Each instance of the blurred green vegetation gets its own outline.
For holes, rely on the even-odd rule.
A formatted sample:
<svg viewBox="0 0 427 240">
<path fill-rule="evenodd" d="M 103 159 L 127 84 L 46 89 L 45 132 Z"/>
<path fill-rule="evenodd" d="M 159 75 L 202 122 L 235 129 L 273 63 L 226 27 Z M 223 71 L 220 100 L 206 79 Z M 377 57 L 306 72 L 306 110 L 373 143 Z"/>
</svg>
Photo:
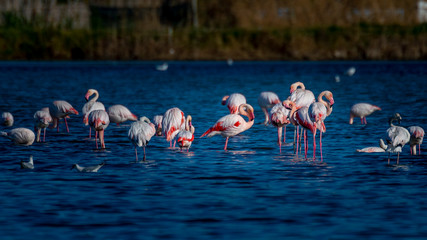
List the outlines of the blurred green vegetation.
<svg viewBox="0 0 427 240">
<path fill-rule="evenodd" d="M 53 26 L 38 18 L 29 21 L 12 13 L 4 13 L 2 17 L 4 21 L 0 28 L 0 59 L 7 60 L 161 60 L 222 60 L 230 58 L 238 60 L 336 60 L 340 59 L 351 60 L 427 60 L 427 24 L 400 25 L 396 24 L 383 25 L 364 22 L 346 26 L 336 26 L 286 27 L 267 29 L 229 28 L 200 28 L 184 27 L 175 29 L 173 35 L 169 35 L 167 29 L 160 30 L 108 29 L 73 29 L 67 24 Z M 170 48 L 174 48 L 174 54 L 170 53 Z"/>
</svg>

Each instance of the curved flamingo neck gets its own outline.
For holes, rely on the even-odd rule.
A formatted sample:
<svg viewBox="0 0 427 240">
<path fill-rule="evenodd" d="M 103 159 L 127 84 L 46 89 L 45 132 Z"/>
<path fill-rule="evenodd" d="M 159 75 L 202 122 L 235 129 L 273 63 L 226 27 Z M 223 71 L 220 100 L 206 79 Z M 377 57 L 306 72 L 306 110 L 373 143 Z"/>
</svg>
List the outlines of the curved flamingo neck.
<svg viewBox="0 0 427 240">
<path fill-rule="evenodd" d="M 299 86 L 301 90 L 305 90 L 305 86 L 302 82 L 299 82 L 295 83 L 295 90 L 298 89 Z"/>
<path fill-rule="evenodd" d="M 297 110 L 296 104 L 294 102 L 290 101 L 289 100 L 288 104 L 291 108 L 290 115 L 289 113 L 289 118 L 291 122 L 294 126 L 298 125 L 298 124 L 295 120 L 295 113 Z"/>
<path fill-rule="evenodd" d="M 186 131 L 191 131 L 192 129 L 190 126 L 191 120 L 192 122 L 192 118 L 189 114 L 186 119 L 185 128 Z"/>
<path fill-rule="evenodd" d="M 97 90 L 96 91 L 95 89 L 94 94 L 95 95 L 90 101 L 96 102 L 99 97 L 99 94 Z"/>
<path fill-rule="evenodd" d="M 330 92 L 328 91 L 324 91 L 320 93 L 318 97 L 318 102 L 319 102 L 325 106 L 327 110 L 327 116 L 329 116 L 331 114 L 332 110 L 331 104 L 323 100 L 323 97 L 328 93 Z"/>
<path fill-rule="evenodd" d="M 249 122 L 254 122 L 253 109 L 250 105 L 246 104 L 241 104 L 239 107 L 239 114 L 245 116 L 247 116 L 249 120 Z"/>
</svg>

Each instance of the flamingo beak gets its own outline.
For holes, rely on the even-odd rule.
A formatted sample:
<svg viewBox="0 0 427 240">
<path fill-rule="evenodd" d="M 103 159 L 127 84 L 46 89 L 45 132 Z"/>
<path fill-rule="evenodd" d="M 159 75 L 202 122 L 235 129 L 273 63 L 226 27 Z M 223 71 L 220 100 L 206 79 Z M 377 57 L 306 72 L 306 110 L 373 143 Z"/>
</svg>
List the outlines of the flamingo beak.
<svg viewBox="0 0 427 240">
<path fill-rule="evenodd" d="M 331 97 L 329 101 L 330 101 L 330 106 L 332 107 L 334 104 L 334 99 Z"/>
<path fill-rule="evenodd" d="M 92 95 L 91 92 L 88 91 L 85 96 L 85 100 L 88 101 L 89 101 L 89 97 Z"/>
</svg>

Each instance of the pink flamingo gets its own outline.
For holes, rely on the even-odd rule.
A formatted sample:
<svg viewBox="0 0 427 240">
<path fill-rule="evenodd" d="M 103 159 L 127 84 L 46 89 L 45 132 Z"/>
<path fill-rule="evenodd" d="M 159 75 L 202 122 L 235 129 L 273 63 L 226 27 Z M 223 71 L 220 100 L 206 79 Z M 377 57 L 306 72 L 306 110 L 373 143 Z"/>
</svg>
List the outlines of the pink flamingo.
<svg viewBox="0 0 427 240">
<path fill-rule="evenodd" d="M 185 122 L 185 130 L 180 130 L 177 136 L 178 140 L 177 141 L 179 146 L 180 146 L 182 152 L 183 147 L 184 148 L 186 148 L 188 153 L 190 146 L 191 146 L 194 139 L 194 135 L 195 129 L 193 125 L 192 124 L 192 119 L 191 115 L 188 115 Z"/>
<path fill-rule="evenodd" d="M 417 151 L 416 147 L 418 144 L 419 150 L 419 154 L 421 154 L 421 151 L 420 146 L 423 141 L 423 139 L 425 134 L 424 129 L 418 126 L 412 126 L 408 128 L 408 129 L 411 135 L 410 138 L 410 145 L 411 155 L 417 155 Z"/>
<path fill-rule="evenodd" d="M 119 124 L 128 120 L 133 121 L 137 121 L 138 117 L 129 110 L 129 109 L 122 105 L 112 105 L 114 106 L 110 106 L 107 111 L 111 122 L 116 123 L 118 127 L 119 125 Z"/>
<path fill-rule="evenodd" d="M 13 115 L 9 112 L 3 112 L 2 115 L 2 125 L 7 127 L 11 127 L 13 125 L 14 121 Z"/>
<path fill-rule="evenodd" d="M 93 89 L 89 89 L 86 94 L 85 96 L 85 100 L 88 102 L 83 106 L 82 110 L 83 118 L 83 122 L 87 127 L 88 123 L 88 117 L 91 111 L 96 110 L 104 110 L 105 112 L 105 107 L 101 102 L 97 102 L 98 97 L 99 99 L 99 94 L 97 90 Z M 89 138 L 91 138 L 91 128 L 89 128 Z M 96 95 L 91 99 L 89 101 L 89 97 L 93 95 Z"/>
<path fill-rule="evenodd" d="M 35 139 L 35 135 L 34 132 L 29 129 L 25 128 L 16 128 L 11 130 L 8 132 L 1 132 L 1 135 L 12 140 L 15 144 L 19 145 L 28 146 L 32 145 Z"/>
<path fill-rule="evenodd" d="M 234 93 L 229 96 L 228 95 L 223 97 L 222 101 L 222 105 L 227 105 L 228 108 L 231 114 L 238 114 L 238 109 L 241 104 L 246 104 L 246 100 L 245 96 L 239 93 Z"/>
<path fill-rule="evenodd" d="M 362 124 L 367 124 L 366 117 L 367 116 L 378 110 L 381 110 L 381 108 L 377 106 L 367 103 L 358 103 L 356 104 L 355 104 L 351 107 L 349 124 L 353 124 L 353 121 L 354 117 L 360 117 Z"/>
<path fill-rule="evenodd" d="M 128 137 L 130 141 L 131 141 L 135 148 L 135 152 L 136 162 L 138 162 L 138 158 L 137 147 L 143 147 L 144 154 L 143 159 L 145 162 L 146 158 L 146 154 L 145 147 L 146 147 L 148 143 L 154 135 L 156 131 L 154 124 L 150 122 L 150 120 L 145 116 L 140 118 L 140 120 L 133 123 L 132 123 L 130 128 L 128 132 Z"/>
<path fill-rule="evenodd" d="M 390 126 L 387 131 L 387 134 L 386 138 L 387 146 L 381 138 L 380 141 L 380 147 L 384 149 L 387 152 L 389 152 L 388 163 L 389 165 L 390 161 L 390 154 L 392 153 L 396 153 L 396 151 L 398 155 L 397 158 L 397 166 L 399 163 L 399 156 L 402 151 L 403 146 L 410 141 L 410 135 L 411 135 L 408 130 L 404 128 L 399 126 L 395 126 L 393 123 L 394 121 L 398 121 L 400 125 L 401 118 L 402 119 L 399 113 L 395 113 L 389 120 L 389 124 Z"/>
<path fill-rule="evenodd" d="M 172 141 L 181 129 L 185 121 L 184 113 L 179 109 L 179 108 L 175 107 L 174 108 L 168 109 L 163 116 L 162 127 L 163 134 L 166 138 L 167 141 L 170 142 L 170 147 L 172 147 Z M 174 146 L 175 148 L 175 142 L 174 144 L 173 148 Z"/>
<path fill-rule="evenodd" d="M 236 114 L 230 114 L 225 116 L 221 118 L 210 128 L 200 137 L 208 136 L 209 137 L 220 134 L 222 136 L 227 138 L 225 144 L 224 149 L 226 152 L 229 137 L 234 136 L 238 134 L 251 128 L 254 123 L 254 111 L 252 106 L 248 104 L 241 104 L 238 109 L 240 115 Z M 247 122 L 239 115 L 247 116 L 250 121 Z"/>
<path fill-rule="evenodd" d="M 105 110 L 95 110 L 90 112 L 89 117 L 88 116 L 90 126 L 93 127 L 96 132 L 95 143 L 96 143 L 96 147 L 98 150 L 98 141 L 97 137 L 99 134 L 99 139 L 101 144 L 101 148 L 105 148 L 104 135 L 104 131 L 108 126 L 110 122 L 110 120 L 108 114 Z"/>
<path fill-rule="evenodd" d="M 286 139 L 286 127 L 290 122 L 289 118 L 290 114 L 290 110 L 286 108 L 285 107 L 282 103 L 278 103 L 271 108 L 270 113 L 270 121 L 273 126 L 277 127 L 278 135 L 278 142 L 281 153 L 281 149 L 282 141 L 281 143 L 282 130 L 283 126 L 285 128 L 284 133 L 284 138 L 283 143 L 285 143 Z M 290 100 L 286 100 L 284 101 L 288 101 Z"/>
<path fill-rule="evenodd" d="M 305 106 L 305 107 L 309 107 L 315 100 L 314 94 L 309 90 L 305 90 L 305 85 L 301 82 L 294 82 L 290 87 L 290 92 L 291 94 L 288 99 L 292 101 L 296 104 L 296 108 L 298 109 Z"/>
<path fill-rule="evenodd" d="M 281 102 L 278 96 L 273 92 L 261 92 L 258 98 L 258 103 L 262 110 L 265 116 L 265 120 L 264 120 L 263 124 L 266 125 L 269 123 L 269 114 L 268 109 Z"/>
<path fill-rule="evenodd" d="M 37 133 L 37 137 L 36 141 L 39 142 L 40 142 L 41 129 L 44 129 L 43 138 L 43 142 L 45 142 L 46 129 L 53 120 L 49 112 L 49 108 L 47 107 L 36 112 L 33 117 L 34 117 L 35 121 L 35 126 L 34 128 Z"/>
<path fill-rule="evenodd" d="M 162 127 L 163 115 L 155 115 L 153 118 L 153 124 L 155 125 L 156 129 L 156 136 L 162 136 Z"/>
<path fill-rule="evenodd" d="M 57 128 L 57 132 L 59 132 L 59 120 L 63 118 L 65 122 L 66 126 L 67 132 L 69 132 L 69 130 L 66 118 L 70 118 L 69 117 L 70 114 L 74 114 L 79 115 L 78 111 L 73 108 L 72 105 L 65 101 L 61 100 L 58 100 L 53 102 L 49 108 L 49 111 L 53 120 L 53 125 L 49 128 Z"/>
</svg>

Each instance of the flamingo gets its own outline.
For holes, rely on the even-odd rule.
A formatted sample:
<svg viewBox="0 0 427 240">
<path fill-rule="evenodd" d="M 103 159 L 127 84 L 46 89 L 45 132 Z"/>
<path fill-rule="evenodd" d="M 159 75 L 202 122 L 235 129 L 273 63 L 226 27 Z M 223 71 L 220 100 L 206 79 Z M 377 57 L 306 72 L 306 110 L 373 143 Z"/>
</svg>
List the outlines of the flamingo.
<svg viewBox="0 0 427 240">
<path fill-rule="evenodd" d="M 53 125 L 49 128 L 57 128 L 57 132 L 59 132 L 59 120 L 63 118 L 65 122 L 66 126 L 67 132 L 69 132 L 69 130 L 66 118 L 68 118 L 70 114 L 74 114 L 79 115 L 78 111 L 73 108 L 72 105 L 65 101 L 61 100 L 58 100 L 53 102 L 49 108 L 49 111 L 53 120 Z"/>
<path fill-rule="evenodd" d="M 392 122 L 397 121 L 400 123 L 401 119 L 402 119 L 399 113 L 395 113 L 389 120 L 389 122 L 390 128 L 388 128 L 386 142 L 387 140 L 387 146 L 381 138 L 380 141 L 380 147 L 384 149 L 387 152 L 389 152 L 388 163 L 389 165 L 390 161 L 390 153 L 396 153 L 396 151 L 398 155 L 397 158 L 397 166 L 399 163 L 399 156 L 402 151 L 403 146 L 410 141 L 410 134 L 408 130 L 404 128 L 399 126 L 395 126 Z"/>
<path fill-rule="evenodd" d="M 285 108 L 292 110 L 291 111 L 289 114 L 289 118 L 290 124 L 291 122 L 294 127 L 294 138 L 293 142 L 294 152 L 296 151 L 294 150 L 298 150 L 299 146 L 298 147 L 299 141 L 299 133 L 298 129 L 299 125 L 296 119 L 296 111 L 298 111 L 296 107 L 295 103 L 290 100 L 285 100 L 281 103 L 285 106 Z M 295 146 L 295 142 L 296 144 L 296 149 Z"/>
<path fill-rule="evenodd" d="M 411 135 L 410 138 L 410 142 L 411 156 L 412 154 L 416 155 L 417 153 L 416 145 L 417 146 L 418 144 L 419 150 L 419 154 L 421 154 L 421 151 L 420 146 L 423 141 L 423 139 L 425 134 L 424 129 L 418 126 L 412 126 L 408 128 L 408 129 Z"/>
<path fill-rule="evenodd" d="M 105 165 L 105 162 L 101 162 L 103 163 L 93 166 L 83 167 L 77 164 L 73 164 L 72 169 L 71 167 L 71 171 L 73 169 L 77 169 L 78 172 L 98 172 L 99 169 Z"/>
<path fill-rule="evenodd" d="M 87 127 L 88 123 L 88 117 L 91 111 L 96 110 L 105 110 L 105 106 L 100 102 L 97 102 L 98 97 L 99 99 L 99 94 L 97 90 L 93 89 L 89 89 L 86 94 L 85 96 L 85 100 L 88 102 L 83 106 L 82 110 L 83 118 L 83 122 Z M 89 138 L 91 138 L 91 128 L 89 128 Z M 89 101 L 89 97 L 93 95 L 96 95 L 91 99 Z"/>
<path fill-rule="evenodd" d="M 273 92 L 261 92 L 258 98 L 258 103 L 262 110 L 265 116 L 265 120 L 264 120 L 263 124 L 266 125 L 269 123 L 269 115 L 268 108 L 271 108 L 277 104 L 281 102 L 278 96 Z"/>
<path fill-rule="evenodd" d="M 245 96 L 239 93 L 232 93 L 234 94 L 224 96 L 222 99 L 222 105 L 227 105 L 228 108 L 231 114 L 238 114 L 238 109 L 241 104 L 246 104 L 246 100 Z"/>
<path fill-rule="evenodd" d="M 356 104 L 355 104 L 351 107 L 349 124 L 353 124 L 353 121 L 354 117 L 360 117 L 362 124 L 367 124 L 366 117 L 367 116 L 378 110 L 381 110 L 381 108 L 377 106 L 367 103 L 358 103 Z"/>
<path fill-rule="evenodd" d="M 96 147 L 98 150 L 98 145 L 97 136 L 99 132 L 99 137 L 101 145 L 101 148 L 105 148 L 104 135 L 104 131 L 108 126 L 110 122 L 110 120 L 108 114 L 105 110 L 93 110 L 95 111 L 91 111 L 88 117 L 90 126 L 93 127 L 96 132 L 95 143 L 96 143 Z"/>
<path fill-rule="evenodd" d="M 367 147 L 362 149 L 358 149 L 355 151 L 360 152 L 372 153 L 377 152 L 385 152 L 385 150 L 383 148 L 379 147 Z"/>
<path fill-rule="evenodd" d="M 129 109 L 122 105 L 112 105 L 114 106 L 110 106 L 107 111 L 111 122 L 116 123 L 118 127 L 119 125 L 119 124 L 128 120 L 133 121 L 137 121 L 138 117 L 129 110 Z"/>
<path fill-rule="evenodd" d="M 150 140 L 155 135 L 156 131 L 154 124 L 150 122 L 148 118 L 144 116 L 145 117 L 141 117 L 139 121 L 132 123 L 130 128 L 128 132 L 128 137 L 129 139 L 133 144 L 135 148 L 135 152 L 136 162 L 138 162 L 137 146 L 138 147 L 143 147 L 144 151 L 143 161 L 144 160 L 145 162 L 146 158 L 145 148 Z"/>
<path fill-rule="evenodd" d="M 284 129 L 285 134 L 283 142 L 284 144 L 286 140 L 286 127 L 290 122 L 289 118 L 290 114 L 290 110 L 286 108 L 285 108 L 284 104 L 280 103 L 278 103 L 272 107 L 270 111 L 270 120 L 272 125 L 276 127 L 277 127 L 278 135 L 278 142 L 281 153 L 281 147 L 282 143 L 281 140 L 282 132 L 282 128 L 285 127 L 285 131 Z M 286 100 L 284 101 L 288 101 L 290 100 Z"/>
<path fill-rule="evenodd" d="M 1 132 L 1 135 L 8 138 L 18 145 L 28 146 L 32 145 L 35 139 L 35 135 L 34 132 L 29 129 L 25 128 L 17 128 L 13 129 L 8 132 Z"/>
<path fill-rule="evenodd" d="M 2 115 L 2 125 L 7 127 L 11 127 L 13 125 L 14 121 L 13 115 L 9 112 L 3 112 Z"/>
<path fill-rule="evenodd" d="M 156 129 L 156 136 L 162 136 L 162 125 L 163 115 L 155 115 L 153 118 L 153 124 L 155 125 Z"/>
<path fill-rule="evenodd" d="M 224 150 L 227 151 L 228 138 L 236 135 L 251 128 L 254 123 L 254 111 L 252 106 L 248 104 L 241 104 L 238 109 L 240 115 L 236 114 L 230 114 L 225 116 L 221 118 L 210 128 L 200 137 L 208 136 L 209 137 L 220 134 L 222 136 L 227 138 L 225 143 Z M 239 115 L 247 116 L 249 120 L 247 123 L 244 118 Z"/>
<path fill-rule="evenodd" d="M 21 169 L 34 169 L 33 155 L 32 157 L 32 154 L 29 158 L 29 161 L 28 162 L 24 162 L 22 159 L 20 163 Z"/>
<path fill-rule="evenodd" d="M 49 109 L 48 107 L 44 108 L 43 108 L 35 113 L 33 117 L 34 117 L 35 121 L 35 126 L 34 128 L 37 133 L 37 137 L 35 141 L 40 142 L 41 129 L 44 129 L 43 138 L 43 142 L 45 142 L 46 129 L 52 121 L 52 118 L 50 114 Z"/>
<path fill-rule="evenodd" d="M 188 115 L 185 122 L 185 130 L 181 130 L 178 134 L 177 136 L 178 140 L 177 141 L 179 146 L 180 146 L 182 152 L 182 148 L 186 148 L 188 152 L 191 145 L 194 139 L 194 135 L 195 129 L 193 125 L 192 124 L 192 119 L 191 115 Z"/>
<path fill-rule="evenodd" d="M 291 95 L 287 99 L 293 101 L 296 105 L 297 109 L 298 109 L 305 106 L 305 107 L 309 107 L 315 100 L 314 94 L 309 90 L 305 90 L 305 85 L 301 82 L 294 82 L 290 87 L 290 93 Z"/>
<path fill-rule="evenodd" d="M 175 107 L 174 108 L 168 109 L 163 116 L 162 127 L 163 134 L 166 138 L 167 141 L 170 142 L 170 147 L 172 147 L 172 141 L 178 133 L 182 127 L 185 121 L 184 113 L 179 109 L 179 108 Z M 175 148 L 175 144 L 174 142 L 174 146 Z"/>
</svg>

